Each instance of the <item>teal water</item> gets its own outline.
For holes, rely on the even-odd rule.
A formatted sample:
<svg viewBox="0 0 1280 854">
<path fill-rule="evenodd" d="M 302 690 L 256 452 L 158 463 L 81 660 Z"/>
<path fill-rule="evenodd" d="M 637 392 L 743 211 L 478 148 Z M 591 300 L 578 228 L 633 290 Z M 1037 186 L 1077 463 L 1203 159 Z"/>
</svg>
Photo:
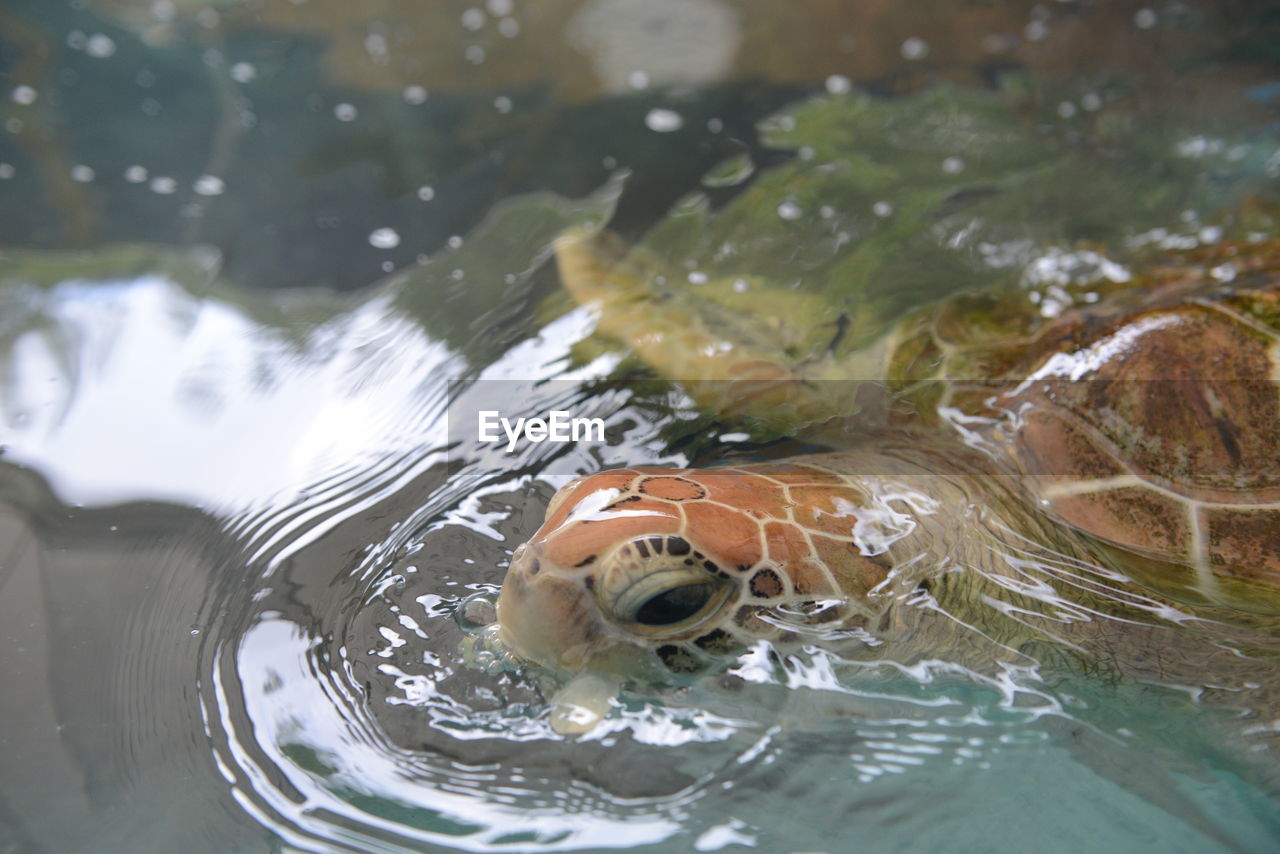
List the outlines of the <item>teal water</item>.
<svg viewBox="0 0 1280 854">
<path fill-rule="evenodd" d="M 1260 745 L 1182 689 L 1012 673 L 998 683 L 953 672 L 853 666 L 820 649 L 748 652 L 728 673 L 681 689 L 634 686 L 591 734 L 570 740 L 551 730 L 542 675 L 477 668 L 464 657 L 458 603 L 497 590 L 512 550 L 537 527 L 549 496 L 575 471 L 796 452 L 799 442 L 755 445 L 729 424 L 707 424 L 686 400 L 591 338 L 592 318 L 559 300 L 549 244 L 566 226 L 603 222 L 696 273 L 799 277 L 798 291 L 861 298 L 866 331 L 960 286 L 1023 286 L 1051 311 L 1062 282 L 1135 265 L 1149 246 L 1187 247 L 1269 234 L 1278 166 L 1275 11 L 1265 4 L 934 4 L 830 10 L 825 4 L 562 2 L 431 6 L 406 2 L 12 3 L 0 5 L 4 86 L 0 143 L 0 653 L 0 849 L 18 851 L 758 850 L 763 851 L 1272 850 L 1280 839 L 1280 809 L 1240 757 Z M 459 399 L 532 415 L 563 405 L 605 419 L 607 443 L 496 454 L 450 429 Z"/>
</svg>

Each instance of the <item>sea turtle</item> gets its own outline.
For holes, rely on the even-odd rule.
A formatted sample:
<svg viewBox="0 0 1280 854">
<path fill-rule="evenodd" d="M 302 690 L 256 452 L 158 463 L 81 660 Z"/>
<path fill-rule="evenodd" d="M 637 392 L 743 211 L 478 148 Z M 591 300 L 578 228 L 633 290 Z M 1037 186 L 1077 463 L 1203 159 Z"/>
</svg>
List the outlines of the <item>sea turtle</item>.
<svg viewBox="0 0 1280 854">
<path fill-rule="evenodd" d="M 824 420 L 834 452 L 702 469 L 632 468 L 587 475 L 558 490 L 541 527 L 514 555 L 499 598 L 496 635 L 521 658 L 580 676 L 556 702 L 556 725 L 565 732 L 590 726 L 606 708 L 610 686 L 627 679 L 670 680 L 705 671 L 761 641 L 855 648 L 905 665 L 947 658 L 978 674 L 1060 661 L 1162 684 L 1180 685 L 1246 710 L 1256 729 L 1274 729 L 1280 702 L 1280 241 L 1226 244 L 1173 256 L 1141 275 L 1063 286 L 1054 309 L 1029 301 L 1026 291 L 958 296 L 912 311 L 872 343 L 842 351 L 839 322 L 806 329 L 797 297 L 755 287 L 748 303 L 716 298 L 717 284 L 667 289 L 658 260 L 628 251 L 606 232 L 581 230 L 564 235 L 555 247 L 562 281 L 574 298 L 598 311 L 597 333 L 621 342 L 720 415 L 790 429 Z"/>
</svg>

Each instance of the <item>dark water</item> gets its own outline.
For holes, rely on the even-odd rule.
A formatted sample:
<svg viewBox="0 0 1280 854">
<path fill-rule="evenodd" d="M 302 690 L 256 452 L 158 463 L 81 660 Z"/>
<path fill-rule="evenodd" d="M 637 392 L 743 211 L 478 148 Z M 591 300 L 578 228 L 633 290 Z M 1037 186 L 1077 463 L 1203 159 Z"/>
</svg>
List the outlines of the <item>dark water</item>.
<svg viewBox="0 0 1280 854">
<path fill-rule="evenodd" d="M 1276 233 L 1272 210 L 1280 164 L 1280 8 L 1264 3 L 792 3 L 622 0 L 454 3 L 265 0 L 240 3 L 10 0 L 0 5 L 0 449 L 0 851 L 713 850 L 749 846 L 765 851 L 1270 850 L 1280 841 L 1280 810 L 1234 758 L 1253 743 L 1223 741 L 1220 717 L 1178 689 L 1085 680 L 1052 686 L 1012 673 L 1005 682 L 884 671 L 867 680 L 821 649 L 776 662 L 757 649 L 726 679 L 676 691 L 635 689 L 588 737 L 566 740 L 548 725 L 546 680 L 468 661 L 455 609 L 466 596 L 497 590 L 512 550 L 537 527 L 548 498 L 572 471 L 794 452 L 798 443 L 755 448 L 729 424 L 705 425 L 683 397 L 654 382 L 629 383 L 622 354 L 591 342 L 592 318 L 559 300 L 549 245 L 567 226 L 602 222 L 677 259 L 729 239 L 763 276 L 785 275 L 804 246 L 805 289 L 829 295 L 840 250 L 802 212 L 832 205 L 843 232 L 887 260 L 857 284 L 876 323 L 958 287 L 1021 281 L 1050 313 L 1071 276 L 1125 269 L 1146 245 L 1191 246 Z M 493 402 L 519 416 L 565 407 L 605 419 L 605 445 L 536 446 L 503 458 L 450 432 L 449 414 Z M 912 123 L 932 97 L 983 134 L 956 167 L 942 135 L 913 148 L 876 135 Z M 886 194 L 830 183 L 821 167 L 856 152 L 907 177 Z M 872 122 L 845 139 L 822 122 L 855 95 L 870 97 Z"/>
</svg>

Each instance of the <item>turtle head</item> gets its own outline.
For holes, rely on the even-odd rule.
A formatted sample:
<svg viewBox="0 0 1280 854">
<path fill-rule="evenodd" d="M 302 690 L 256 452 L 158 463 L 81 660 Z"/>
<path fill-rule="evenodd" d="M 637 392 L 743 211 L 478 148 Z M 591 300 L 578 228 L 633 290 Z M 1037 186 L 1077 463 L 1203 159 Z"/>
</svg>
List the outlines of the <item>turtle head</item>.
<svg viewBox="0 0 1280 854">
<path fill-rule="evenodd" d="M 742 579 L 724 568 L 728 558 L 703 547 L 687 526 L 674 498 L 643 493 L 643 483 L 655 479 L 636 469 L 590 476 L 570 483 L 554 497 L 542 528 L 515 553 L 498 601 L 499 635 L 506 646 L 521 657 L 547 667 L 571 671 L 590 669 L 623 677 L 661 681 L 673 671 L 687 673 L 701 670 L 721 653 L 744 644 L 714 643 L 728 638 L 720 627 L 729 620 L 741 595 Z M 691 495 L 703 490 L 693 479 L 661 486 L 683 487 Z M 678 481 L 669 470 L 661 470 L 662 481 Z M 689 655 L 691 646 L 702 654 Z"/>
<path fill-rule="evenodd" d="M 537 537 L 516 552 L 498 601 L 498 618 L 502 641 L 519 656 L 545 666 L 574 672 L 589 669 L 623 678 L 647 678 L 658 682 L 670 673 L 666 662 L 675 646 L 715 630 L 727 607 L 737 598 L 737 584 L 727 576 L 693 561 L 694 547 L 683 537 L 655 533 L 625 539 L 603 550 L 589 566 L 575 567 L 555 563 Z M 680 669 L 687 672 L 697 669 L 690 660 Z"/>
<path fill-rule="evenodd" d="M 834 527 L 854 525 L 850 500 L 857 497 L 854 488 L 821 471 L 808 470 L 777 475 L 797 480 L 789 494 L 777 479 L 767 479 L 746 467 L 735 469 L 682 470 L 641 468 L 605 472 L 573 481 L 554 496 L 542 527 L 515 553 L 498 602 L 499 637 L 508 649 L 525 659 L 553 669 L 659 681 L 699 673 L 730 660 L 757 640 L 786 640 L 809 628 L 819 630 L 840 624 L 868 609 L 871 589 L 885 579 L 885 567 L 859 554 L 853 542 L 824 541 L 815 546 L 788 514 L 803 512 L 805 495 L 827 507 L 826 523 Z"/>
</svg>

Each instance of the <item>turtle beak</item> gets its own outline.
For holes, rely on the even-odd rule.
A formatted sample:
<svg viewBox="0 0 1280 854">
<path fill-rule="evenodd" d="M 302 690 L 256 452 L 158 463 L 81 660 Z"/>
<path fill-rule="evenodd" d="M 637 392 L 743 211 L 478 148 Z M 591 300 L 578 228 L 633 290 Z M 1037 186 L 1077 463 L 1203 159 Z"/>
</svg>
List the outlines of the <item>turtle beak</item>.
<svg viewBox="0 0 1280 854">
<path fill-rule="evenodd" d="M 497 602 L 497 621 L 500 641 L 518 656 L 539 665 L 574 672 L 590 669 L 622 676 L 637 676 L 653 669 L 644 649 L 615 634 L 606 624 L 595 601 L 580 578 L 565 578 L 546 565 L 538 547 L 526 543 L 514 555 Z"/>
<path fill-rule="evenodd" d="M 594 634 L 588 627 L 598 624 L 599 616 L 581 585 L 542 570 L 540 550 L 526 544 L 515 553 L 497 602 L 497 619 L 501 641 L 520 657 L 547 667 L 573 669 L 571 662 L 581 657 L 584 648 L 590 645 Z"/>
</svg>

